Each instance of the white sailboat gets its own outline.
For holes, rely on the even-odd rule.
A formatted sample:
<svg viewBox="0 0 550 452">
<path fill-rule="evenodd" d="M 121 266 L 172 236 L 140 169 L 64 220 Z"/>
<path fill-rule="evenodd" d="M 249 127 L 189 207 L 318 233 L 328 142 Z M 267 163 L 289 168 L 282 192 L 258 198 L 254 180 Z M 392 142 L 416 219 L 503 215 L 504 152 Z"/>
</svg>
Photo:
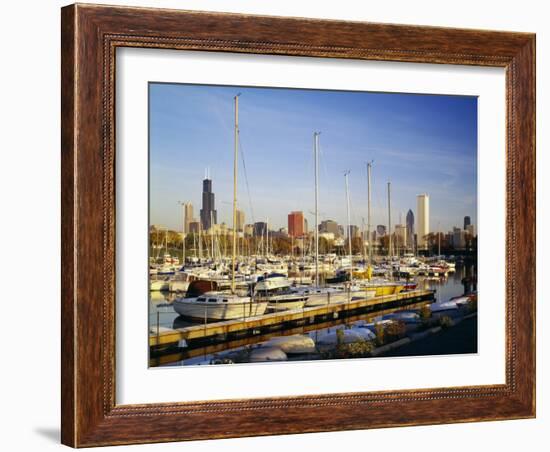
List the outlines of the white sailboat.
<svg viewBox="0 0 550 452">
<path fill-rule="evenodd" d="M 303 308 L 308 296 L 293 289 L 289 280 L 284 274 L 274 274 L 267 274 L 259 278 L 256 284 L 254 293 L 258 300 L 262 300 L 268 302 L 268 309 L 274 311 Z"/>
<path fill-rule="evenodd" d="M 220 292 L 208 292 L 196 298 L 184 298 L 176 299 L 173 303 L 174 310 L 179 314 L 184 317 L 197 320 L 226 320 L 253 317 L 264 314 L 267 307 L 267 302 L 258 302 L 247 296 L 242 296 L 235 294 Z"/>
<path fill-rule="evenodd" d="M 233 232 L 231 278 L 231 293 L 219 292 L 208 292 L 196 298 L 182 298 L 176 299 L 173 303 L 174 310 L 179 314 L 188 318 L 204 320 L 226 320 L 258 316 L 264 314 L 268 305 L 267 301 L 254 299 L 248 296 L 242 296 L 235 293 L 235 285 L 236 250 L 237 240 L 237 174 L 238 162 L 237 158 L 239 134 L 238 121 L 238 106 L 239 94 L 234 97 L 235 105 L 234 152 Z"/>
<path fill-rule="evenodd" d="M 319 245 L 318 222 L 318 168 L 319 138 L 320 132 L 314 132 L 314 157 L 315 179 L 315 277 L 315 283 L 310 287 L 301 287 L 295 290 L 299 293 L 307 296 L 305 307 L 322 306 L 334 303 L 341 303 L 349 301 L 353 298 L 369 298 L 375 295 L 375 290 L 366 290 L 353 285 L 353 281 L 346 287 L 342 286 L 332 287 L 324 287 L 320 286 L 319 275 Z M 347 172 L 346 175 L 346 190 L 348 214 L 348 236 L 350 231 L 349 222 L 349 197 L 347 179 Z M 352 260 L 351 251 L 351 237 L 350 235 L 349 251 L 350 273 L 351 275 L 351 264 Z"/>
</svg>

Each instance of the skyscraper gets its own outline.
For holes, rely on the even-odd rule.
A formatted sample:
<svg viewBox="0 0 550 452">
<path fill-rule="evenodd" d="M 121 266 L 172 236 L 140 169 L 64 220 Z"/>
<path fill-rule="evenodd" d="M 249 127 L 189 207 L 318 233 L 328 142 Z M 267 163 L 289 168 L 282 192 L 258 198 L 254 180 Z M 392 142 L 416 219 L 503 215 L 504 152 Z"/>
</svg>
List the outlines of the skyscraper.
<svg viewBox="0 0 550 452">
<path fill-rule="evenodd" d="M 427 236 L 430 232 L 429 223 L 429 194 L 421 194 L 417 196 L 417 219 L 418 223 L 417 232 L 417 237 L 418 249 L 427 249 Z"/>
<path fill-rule="evenodd" d="M 453 230 L 452 242 L 455 249 L 464 249 L 465 247 L 466 239 L 465 241 L 465 236 L 466 234 L 464 230 L 457 227 L 456 226 Z"/>
<path fill-rule="evenodd" d="M 339 230 L 338 225 L 335 221 L 331 220 L 325 220 L 321 222 L 322 223 L 318 226 L 320 234 L 321 233 L 333 233 L 335 237 L 339 235 Z"/>
<path fill-rule="evenodd" d="M 212 180 L 208 176 L 208 172 L 206 177 L 203 181 L 202 204 L 202 208 L 200 211 L 200 218 L 203 230 L 207 230 L 211 228 L 212 225 L 217 224 L 217 212 L 215 209 L 215 196 L 212 190 Z"/>
<path fill-rule="evenodd" d="M 200 223 L 199 221 L 191 221 L 189 224 L 189 233 L 193 233 L 197 234 L 199 233 Z"/>
<path fill-rule="evenodd" d="M 409 209 L 406 216 L 407 239 L 407 247 L 412 249 L 413 247 L 414 249 L 414 215 L 411 209 Z"/>
<path fill-rule="evenodd" d="M 406 246 L 407 246 L 407 233 L 408 231 L 407 226 L 399 224 L 395 226 L 395 237 L 396 241 L 395 245 L 399 248 L 397 249 L 401 249 Z"/>
<path fill-rule="evenodd" d="M 253 235 L 256 237 L 260 237 L 265 236 L 267 231 L 267 227 L 268 227 L 266 222 L 255 222 L 253 228 Z"/>
<path fill-rule="evenodd" d="M 245 214 L 244 211 L 240 210 L 236 210 L 236 230 L 240 232 L 244 231 L 245 218 Z"/>
<path fill-rule="evenodd" d="M 299 211 L 292 211 L 288 216 L 288 234 L 293 237 L 300 237 L 304 235 L 304 219 L 303 212 Z"/>
<path fill-rule="evenodd" d="M 464 219 L 464 225 L 463 229 L 466 230 L 467 230 L 469 225 L 471 225 L 471 220 L 470 216 L 465 216 Z"/>
<path fill-rule="evenodd" d="M 184 232 L 186 233 L 190 233 L 190 223 L 194 221 L 193 216 L 193 207 L 192 203 L 188 202 L 189 203 L 184 203 Z"/>
<path fill-rule="evenodd" d="M 349 234 L 350 235 L 352 239 L 360 237 L 360 230 L 358 226 L 356 225 L 350 225 L 348 229 L 346 226 L 346 238 Z"/>
</svg>

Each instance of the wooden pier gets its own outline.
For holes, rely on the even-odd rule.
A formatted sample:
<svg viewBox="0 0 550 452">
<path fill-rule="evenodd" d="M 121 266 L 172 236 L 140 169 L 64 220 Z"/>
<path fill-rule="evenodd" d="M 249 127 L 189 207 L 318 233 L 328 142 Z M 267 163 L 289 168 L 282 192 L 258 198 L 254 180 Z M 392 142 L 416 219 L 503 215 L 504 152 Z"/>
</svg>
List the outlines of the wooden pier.
<svg viewBox="0 0 550 452">
<path fill-rule="evenodd" d="M 415 290 L 397 294 L 368 298 L 354 299 L 350 301 L 330 304 L 322 306 L 282 311 L 249 318 L 201 324 L 175 329 L 151 327 L 149 338 L 149 345 L 153 348 L 176 345 L 182 341 L 204 341 L 217 339 L 224 340 L 241 336 L 260 334 L 281 328 L 312 324 L 329 319 L 335 319 L 345 317 L 363 312 L 371 312 L 378 309 L 384 309 L 390 305 L 399 306 L 432 299 L 435 291 L 427 290 Z"/>
</svg>

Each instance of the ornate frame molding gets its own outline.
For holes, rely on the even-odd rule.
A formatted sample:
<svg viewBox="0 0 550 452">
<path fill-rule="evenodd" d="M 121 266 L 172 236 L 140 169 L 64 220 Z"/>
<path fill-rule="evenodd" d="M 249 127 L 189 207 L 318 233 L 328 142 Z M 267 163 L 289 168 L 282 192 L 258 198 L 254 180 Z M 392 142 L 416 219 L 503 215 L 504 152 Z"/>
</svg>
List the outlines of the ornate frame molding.
<svg viewBox="0 0 550 452">
<path fill-rule="evenodd" d="M 534 417 L 535 411 L 535 36 L 530 34 L 332 21 L 86 5 L 72 5 L 62 9 L 62 377 L 62 442 L 73 447 L 321 431 Z M 506 384 L 500 385 L 236 400 L 119 406 L 115 404 L 115 109 L 114 101 L 116 52 L 117 47 L 135 47 L 270 54 L 506 67 L 507 142 L 506 287 Z M 368 409 L 359 419 L 344 409 L 352 405 L 363 405 Z"/>
</svg>

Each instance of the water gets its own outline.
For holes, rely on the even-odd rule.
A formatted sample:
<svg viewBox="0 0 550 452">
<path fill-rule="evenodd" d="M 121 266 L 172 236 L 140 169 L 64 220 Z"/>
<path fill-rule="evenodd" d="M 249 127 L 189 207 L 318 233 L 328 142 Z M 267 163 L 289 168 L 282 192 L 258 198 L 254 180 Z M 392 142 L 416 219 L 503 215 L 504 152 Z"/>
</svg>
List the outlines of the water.
<svg viewBox="0 0 550 452">
<path fill-rule="evenodd" d="M 209 364 L 212 358 L 220 357 L 229 352 L 237 352 L 257 343 L 265 341 L 272 337 L 294 334 L 305 334 L 309 336 L 315 341 L 340 328 L 345 328 L 359 321 L 371 322 L 374 318 L 380 315 L 401 310 L 420 309 L 426 302 L 398 308 L 394 308 L 383 311 L 374 312 L 318 324 L 291 328 L 293 329 L 276 331 L 272 333 L 232 340 L 226 343 L 212 344 L 193 349 L 186 349 L 182 352 L 173 353 L 151 359 L 150 366 L 176 366 Z M 473 265 L 467 266 L 457 266 L 455 273 L 451 273 L 447 278 L 437 278 L 417 277 L 418 288 L 435 290 L 436 301 L 444 301 L 464 293 L 463 279 L 474 274 L 475 270 Z M 149 319 L 150 331 L 155 332 L 157 327 L 180 328 L 195 324 L 184 320 L 175 313 L 171 305 L 175 295 L 152 291 L 149 306 L 150 317 Z M 296 359 L 310 359 L 313 357 L 301 358 Z"/>
<path fill-rule="evenodd" d="M 446 278 L 430 278 L 418 277 L 418 287 L 421 288 L 436 290 L 436 301 L 445 301 L 455 296 L 462 295 L 464 292 L 464 285 L 462 284 L 462 280 L 467 277 L 472 277 L 475 273 L 475 266 L 472 264 L 468 265 L 456 266 L 456 272 L 452 273 Z"/>
</svg>

